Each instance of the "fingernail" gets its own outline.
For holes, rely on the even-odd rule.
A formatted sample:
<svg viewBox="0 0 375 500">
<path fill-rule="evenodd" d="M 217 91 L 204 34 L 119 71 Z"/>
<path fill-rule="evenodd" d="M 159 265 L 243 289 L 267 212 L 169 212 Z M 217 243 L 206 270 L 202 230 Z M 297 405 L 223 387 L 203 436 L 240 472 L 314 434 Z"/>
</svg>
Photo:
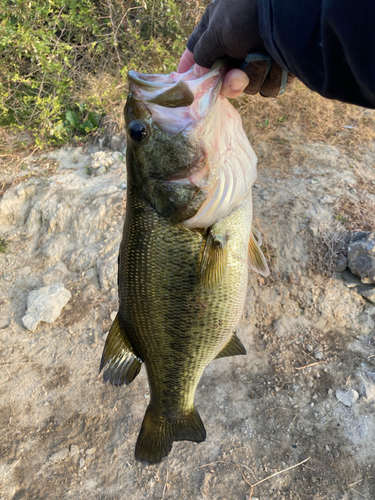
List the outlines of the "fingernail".
<svg viewBox="0 0 375 500">
<path fill-rule="evenodd" d="M 196 64 L 194 66 L 194 75 L 198 78 L 200 78 L 204 73 L 204 68 Z"/>
<path fill-rule="evenodd" d="M 229 84 L 231 88 L 234 92 L 241 92 L 246 88 L 249 83 L 249 79 L 245 73 L 242 73 L 244 74 L 236 77 L 236 78 L 229 82 Z"/>
</svg>

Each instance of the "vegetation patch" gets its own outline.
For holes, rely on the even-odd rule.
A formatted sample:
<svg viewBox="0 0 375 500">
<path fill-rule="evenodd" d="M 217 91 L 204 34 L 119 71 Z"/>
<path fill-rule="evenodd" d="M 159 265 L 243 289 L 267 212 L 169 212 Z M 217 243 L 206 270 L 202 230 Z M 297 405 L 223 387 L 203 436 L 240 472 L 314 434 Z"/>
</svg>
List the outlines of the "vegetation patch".
<svg viewBox="0 0 375 500">
<path fill-rule="evenodd" d="M 56 143 L 64 141 L 74 134 L 88 134 L 98 126 L 92 118 L 107 113 L 106 105 L 114 101 L 108 94 L 114 94 L 119 101 L 124 98 L 126 91 L 125 81 L 128 70 L 133 69 L 149 72 L 172 72 L 184 48 L 187 34 L 191 32 L 203 8 L 198 2 L 163 0 L 131 0 L 127 1 L 111 0 L 104 2 L 92 0 L 43 0 L 36 2 L 25 0 L 0 0 L 0 30 L 1 70 L 2 78 L 0 84 L 0 126 L 11 126 L 28 129 L 34 132 L 37 144 Z M 104 92 L 97 92 L 95 82 L 103 82 L 103 78 L 108 80 Z M 80 116 L 84 108 L 87 116 Z M 83 96 L 85 100 L 77 100 L 78 96 Z"/>
<path fill-rule="evenodd" d="M 0 253 L 5 253 L 8 245 L 8 241 L 4 238 L 1 238 L 0 236 Z"/>
</svg>

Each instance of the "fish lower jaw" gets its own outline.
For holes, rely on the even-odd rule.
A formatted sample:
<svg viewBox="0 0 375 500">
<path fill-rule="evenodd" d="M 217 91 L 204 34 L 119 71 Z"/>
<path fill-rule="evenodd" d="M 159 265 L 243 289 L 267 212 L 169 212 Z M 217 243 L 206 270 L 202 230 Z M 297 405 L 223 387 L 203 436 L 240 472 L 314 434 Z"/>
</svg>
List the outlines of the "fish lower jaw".
<svg viewBox="0 0 375 500">
<path fill-rule="evenodd" d="M 191 173 L 191 175 L 185 178 L 181 178 L 175 179 L 173 178 L 165 180 L 168 182 L 174 183 L 182 185 L 193 185 L 201 189 L 208 190 L 212 188 L 214 184 L 213 179 L 210 179 L 210 169 L 207 163 L 202 169 L 200 169 L 195 172 Z"/>
</svg>

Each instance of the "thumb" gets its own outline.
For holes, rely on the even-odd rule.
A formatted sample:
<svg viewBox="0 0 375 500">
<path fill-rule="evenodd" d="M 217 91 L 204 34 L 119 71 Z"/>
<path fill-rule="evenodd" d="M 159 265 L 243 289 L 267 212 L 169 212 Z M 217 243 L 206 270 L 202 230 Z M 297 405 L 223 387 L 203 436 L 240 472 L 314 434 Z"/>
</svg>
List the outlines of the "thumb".
<svg viewBox="0 0 375 500">
<path fill-rule="evenodd" d="M 198 78 L 199 78 L 205 74 L 209 71 L 209 68 L 207 68 L 200 66 L 197 64 L 195 64 L 194 67 L 194 75 Z"/>
</svg>

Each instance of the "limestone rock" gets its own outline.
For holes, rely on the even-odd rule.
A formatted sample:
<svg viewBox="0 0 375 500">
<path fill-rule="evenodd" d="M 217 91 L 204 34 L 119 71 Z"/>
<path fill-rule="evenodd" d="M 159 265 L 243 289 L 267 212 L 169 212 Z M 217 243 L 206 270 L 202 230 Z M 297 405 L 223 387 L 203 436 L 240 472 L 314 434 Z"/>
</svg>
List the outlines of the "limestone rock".
<svg viewBox="0 0 375 500">
<path fill-rule="evenodd" d="M 374 321 L 370 315 L 364 312 L 358 316 L 357 320 L 359 331 L 356 333 L 358 333 L 360 337 L 365 336 L 371 333 L 374 329 L 375 325 Z"/>
<path fill-rule="evenodd" d="M 102 151 L 100 151 L 93 154 L 93 160 L 91 165 L 93 169 L 103 167 L 109 168 L 110 167 L 114 164 L 115 160 L 112 154 L 108 152 Z"/>
<path fill-rule="evenodd" d="M 375 384 L 371 382 L 363 377 L 362 378 L 362 382 L 359 387 L 359 392 L 362 397 L 369 402 L 375 402 Z"/>
<path fill-rule="evenodd" d="M 24 326 L 33 333 L 37 328 L 41 320 L 52 324 L 60 314 L 64 306 L 67 304 L 71 297 L 71 293 L 66 289 L 62 283 L 55 283 L 55 284 L 38 289 L 31 292 L 28 297 L 28 308 L 26 314 L 22 319 Z"/>
<path fill-rule="evenodd" d="M 71 457 L 76 456 L 79 452 L 79 447 L 76 445 L 72 444 L 70 448 L 70 455 Z"/>
<path fill-rule="evenodd" d="M 368 284 L 375 283 L 375 233 L 361 233 L 362 237 L 351 242 L 348 248 L 348 266 L 353 273 L 360 277 L 362 282 Z"/>
<path fill-rule="evenodd" d="M 68 448 L 62 448 L 62 449 L 52 455 L 49 459 L 50 461 L 54 462 L 58 462 L 65 459 L 69 455 L 69 451 Z"/>
<path fill-rule="evenodd" d="M 352 389 L 348 390 L 337 389 L 335 395 L 336 393 L 336 396 L 337 400 L 346 406 L 350 407 L 357 401 L 359 397 L 359 393 L 356 390 Z"/>
</svg>

